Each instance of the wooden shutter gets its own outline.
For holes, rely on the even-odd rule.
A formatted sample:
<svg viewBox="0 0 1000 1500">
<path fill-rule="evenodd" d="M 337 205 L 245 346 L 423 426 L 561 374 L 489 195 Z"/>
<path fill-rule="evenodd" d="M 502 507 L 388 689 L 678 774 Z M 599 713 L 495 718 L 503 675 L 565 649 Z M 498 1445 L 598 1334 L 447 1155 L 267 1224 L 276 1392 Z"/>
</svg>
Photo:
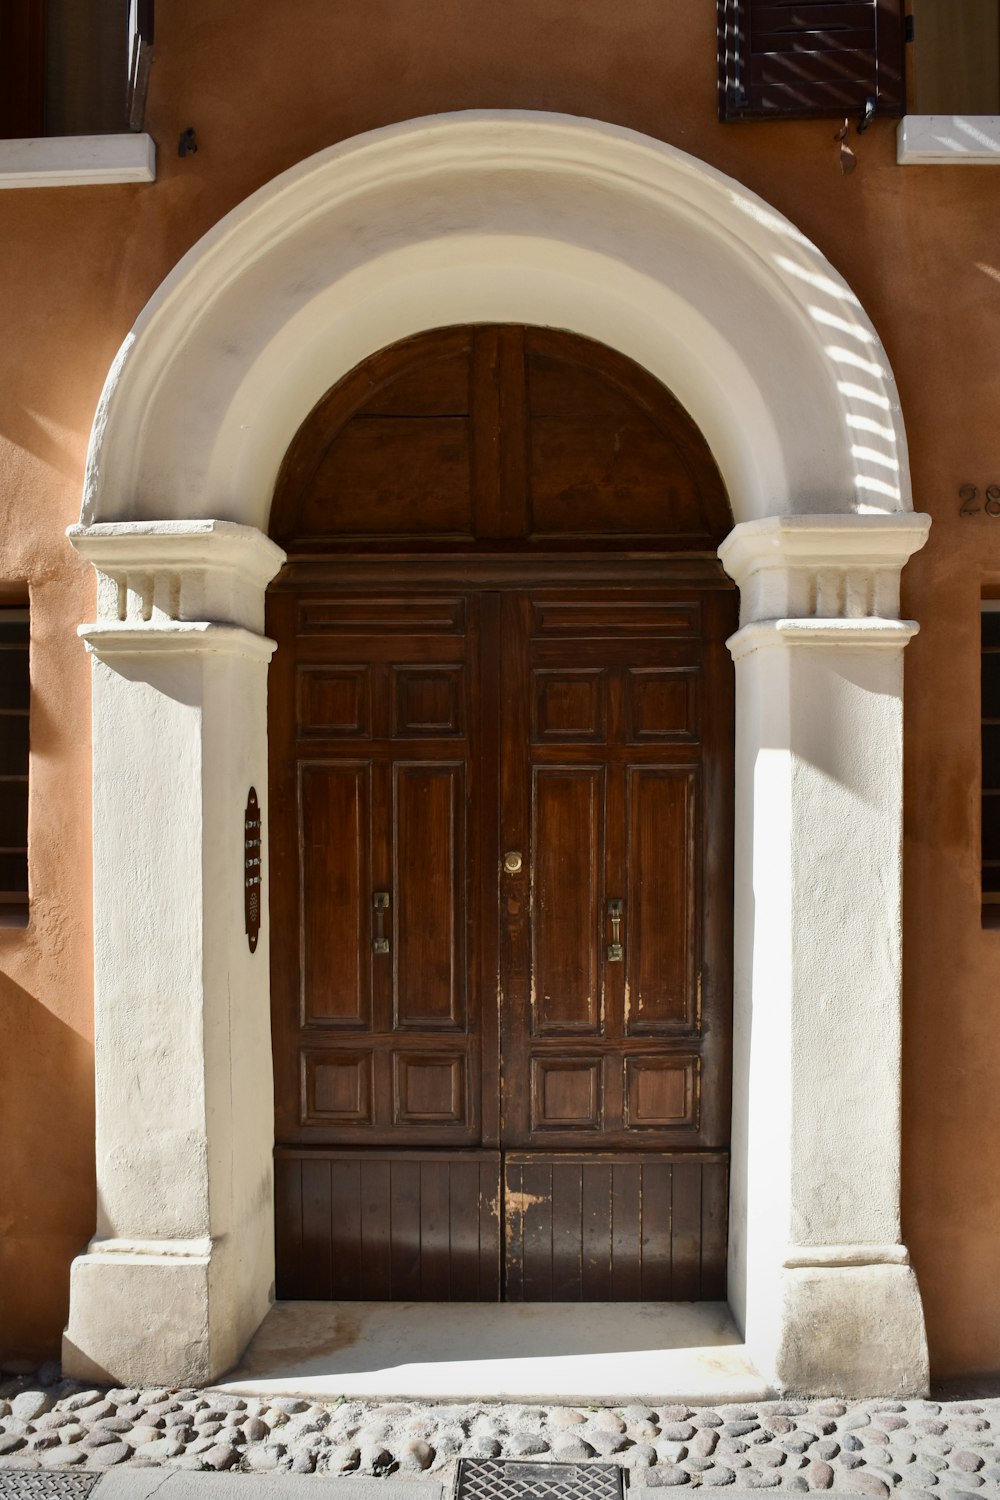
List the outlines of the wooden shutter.
<svg viewBox="0 0 1000 1500">
<path fill-rule="evenodd" d="M 129 130 L 140 131 L 144 128 L 145 107 L 154 38 L 154 0 L 129 0 L 128 31 L 128 78 L 126 102 L 126 113 Z"/>
<path fill-rule="evenodd" d="M 44 0 L 0 0 L 0 139 L 38 137 L 44 133 Z"/>
<path fill-rule="evenodd" d="M 864 114 L 869 101 L 874 101 L 876 114 L 900 115 L 905 107 L 903 0 L 718 0 L 720 117 L 724 121 L 770 118 L 833 117 Z"/>
<path fill-rule="evenodd" d="M 28 908 L 28 793 L 30 685 L 29 658 L 29 617 L 27 608 L 0 608 L 0 926 L 20 925 L 26 920 Z"/>
</svg>

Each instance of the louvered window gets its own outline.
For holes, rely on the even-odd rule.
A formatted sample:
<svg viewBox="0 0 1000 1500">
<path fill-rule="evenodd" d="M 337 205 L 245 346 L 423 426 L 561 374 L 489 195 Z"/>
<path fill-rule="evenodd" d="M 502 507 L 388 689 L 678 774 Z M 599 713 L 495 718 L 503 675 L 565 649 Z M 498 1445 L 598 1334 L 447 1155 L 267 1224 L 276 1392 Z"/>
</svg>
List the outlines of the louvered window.
<svg viewBox="0 0 1000 1500">
<path fill-rule="evenodd" d="M 984 926 L 1000 927 L 1000 599 L 985 598 L 982 605 L 981 626 L 982 741 L 981 784 L 982 917 Z"/>
<path fill-rule="evenodd" d="M 718 0 L 720 117 L 724 121 L 770 118 L 861 116 L 872 109 L 879 115 L 900 115 L 905 108 L 903 0 Z"/>
<path fill-rule="evenodd" d="M 28 856 L 27 849 L 30 693 L 29 664 L 29 620 L 27 608 L 1 607 L 0 612 L 0 926 L 24 922 L 28 908 Z"/>
</svg>

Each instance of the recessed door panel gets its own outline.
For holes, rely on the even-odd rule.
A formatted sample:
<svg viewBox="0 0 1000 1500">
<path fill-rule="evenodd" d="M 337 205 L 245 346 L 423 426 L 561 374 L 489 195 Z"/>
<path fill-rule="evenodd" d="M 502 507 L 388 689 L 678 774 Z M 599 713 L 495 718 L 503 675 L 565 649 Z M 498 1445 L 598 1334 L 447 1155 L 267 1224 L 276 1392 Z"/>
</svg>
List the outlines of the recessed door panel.
<svg viewBox="0 0 1000 1500">
<path fill-rule="evenodd" d="M 539 766 L 534 769 L 532 792 L 532 822 L 533 876 L 531 890 L 532 973 L 530 1012 L 532 1034 L 540 1037 L 568 1032 L 597 1034 L 601 1023 L 600 971 L 595 950 L 603 857 L 604 768 Z"/>
<path fill-rule="evenodd" d="M 300 789 L 302 953 L 299 967 L 302 978 L 302 1025 L 366 1029 L 370 1023 L 371 979 L 365 928 L 366 894 L 370 881 L 371 769 L 369 764 L 305 765 L 301 769 Z"/>
<path fill-rule="evenodd" d="M 395 951 L 393 967 L 395 1028 L 463 1029 L 466 1021 L 466 980 L 464 910 L 465 872 L 465 820 L 464 767 L 460 764 L 401 764 L 393 766 L 393 810 L 392 827 Z"/>
<path fill-rule="evenodd" d="M 695 918 L 697 841 L 698 837 L 697 771 L 660 766 L 630 766 L 627 771 L 628 907 L 631 920 L 631 940 L 628 945 L 628 1001 L 626 1013 L 626 1034 L 639 1035 L 694 1029 L 697 1023 L 697 976 L 695 958 L 696 931 Z"/>
</svg>

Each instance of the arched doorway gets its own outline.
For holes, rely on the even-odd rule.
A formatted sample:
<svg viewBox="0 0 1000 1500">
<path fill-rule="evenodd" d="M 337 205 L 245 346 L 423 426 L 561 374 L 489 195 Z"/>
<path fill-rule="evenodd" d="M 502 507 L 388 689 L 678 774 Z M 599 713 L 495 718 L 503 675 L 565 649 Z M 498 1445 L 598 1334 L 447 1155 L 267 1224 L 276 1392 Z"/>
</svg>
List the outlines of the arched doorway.
<svg viewBox="0 0 1000 1500">
<path fill-rule="evenodd" d="M 667 390 L 624 356 L 576 334 L 512 325 L 476 325 L 425 332 L 379 352 L 336 385 L 301 426 L 278 477 L 271 529 L 289 560 L 269 591 L 268 632 L 278 643 L 270 679 L 271 985 L 275 1065 L 277 1295 L 376 1300 L 719 1300 L 725 1295 L 731 1069 L 732 667 L 724 642 L 736 625 L 735 593 L 714 555 L 733 522 L 723 483 L 703 437 Z"/>
<path fill-rule="evenodd" d="M 778 1390 L 866 1395 L 925 1391 L 928 1364 L 920 1296 L 899 1223 L 900 905 L 902 654 L 917 625 L 900 618 L 900 570 L 925 541 L 930 518 L 913 514 L 904 428 L 890 363 L 864 308 L 817 245 L 746 186 L 672 146 L 600 121 L 489 110 L 406 121 L 330 147 L 271 181 L 214 227 L 168 275 L 140 315 L 111 366 L 94 421 L 81 518 L 69 538 L 98 574 L 96 615 L 80 632 L 92 654 L 97 1170 L 96 1235 L 73 1267 L 63 1369 L 82 1378 L 183 1385 L 212 1379 L 231 1366 L 267 1313 L 273 1293 L 273 1127 L 268 923 L 251 951 L 245 930 L 247 789 L 267 786 L 267 665 L 274 643 L 263 634 L 265 588 L 284 556 L 265 535 L 277 473 L 304 416 L 334 382 L 377 350 L 421 330 L 474 322 L 558 325 L 617 348 L 676 393 L 712 446 L 737 519 L 719 554 L 741 593 L 741 628 L 731 639 L 737 685 L 733 1094 L 728 1301 L 754 1364 Z"/>
</svg>

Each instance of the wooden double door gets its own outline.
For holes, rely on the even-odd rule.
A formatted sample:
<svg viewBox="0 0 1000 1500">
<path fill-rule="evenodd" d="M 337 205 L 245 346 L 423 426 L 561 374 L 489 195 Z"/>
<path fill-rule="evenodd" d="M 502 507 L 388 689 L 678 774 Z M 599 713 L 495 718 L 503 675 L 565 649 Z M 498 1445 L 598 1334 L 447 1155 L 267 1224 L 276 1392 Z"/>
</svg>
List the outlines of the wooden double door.
<svg viewBox="0 0 1000 1500">
<path fill-rule="evenodd" d="M 629 566 L 543 569 L 510 561 L 469 585 L 460 569 L 336 578 L 314 565 L 271 598 L 270 628 L 280 644 L 272 670 L 270 817 L 279 1297 L 429 1300 L 688 1300 L 724 1297 L 729 1130 L 732 697 L 725 637 L 733 627 L 732 595 L 716 583 L 636 584 Z"/>
</svg>

